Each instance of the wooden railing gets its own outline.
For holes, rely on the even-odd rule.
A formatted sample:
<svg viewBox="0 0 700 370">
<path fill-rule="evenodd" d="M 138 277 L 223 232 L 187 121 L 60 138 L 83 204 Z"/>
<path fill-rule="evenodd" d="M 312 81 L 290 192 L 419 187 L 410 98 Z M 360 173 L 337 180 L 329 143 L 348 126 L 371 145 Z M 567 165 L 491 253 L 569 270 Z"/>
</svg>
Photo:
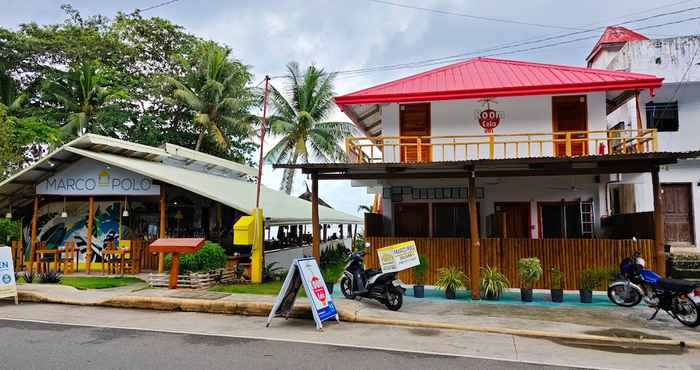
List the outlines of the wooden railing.
<svg viewBox="0 0 700 370">
<path fill-rule="evenodd" d="M 350 163 L 432 162 L 481 159 L 527 158 L 534 157 L 598 155 L 609 155 L 654 152 L 658 151 L 657 129 L 627 129 L 625 130 L 573 131 L 541 133 L 522 133 L 479 135 L 421 136 L 400 136 L 354 137 L 346 139 L 346 149 Z"/>
<path fill-rule="evenodd" d="M 604 267 L 617 268 L 622 259 L 631 255 L 636 251 L 640 252 L 645 260 L 647 267 L 653 270 L 655 266 L 653 248 L 653 240 L 570 239 L 508 239 L 488 238 L 481 240 L 480 254 L 481 266 L 497 267 L 509 280 L 511 287 L 520 287 L 520 282 L 517 271 L 517 263 L 520 258 L 537 257 L 541 260 L 544 273 L 542 279 L 535 284 L 535 288 L 551 288 L 551 267 L 557 267 L 563 272 L 565 289 L 579 289 L 581 270 L 592 267 Z M 419 254 L 427 258 L 429 267 L 424 283 L 428 285 L 434 284 L 438 277 L 438 269 L 453 266 L 459 268 L 469 276 L 470 264 L 469 239 L 459 238 L 417 238 L 395 237 L 368 237 L 366 241 L 371 244 L 365 259 L 367 267 L 379 267 L 376 249 L 406 241 L 415 240 Z M 399 273 L 399 278 L 406 283 L 415 283 L 413 271 L 409 269 Z"/>
</svg>

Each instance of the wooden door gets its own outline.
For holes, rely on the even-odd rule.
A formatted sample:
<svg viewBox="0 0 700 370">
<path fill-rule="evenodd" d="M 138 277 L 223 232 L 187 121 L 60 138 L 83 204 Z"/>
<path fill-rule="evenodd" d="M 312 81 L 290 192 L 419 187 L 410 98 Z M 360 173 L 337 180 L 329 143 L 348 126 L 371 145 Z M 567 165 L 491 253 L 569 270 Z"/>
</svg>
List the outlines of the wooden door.
<svg viewBox="0 0 700 370">
<path fill-rule="evenodd" d="M 556 96 L 552 98 L 552 110 L 553 130 L 556 132 L 566 132 L 587 131 L 587 107 L 585 95 L 578 95 L 574 96 Z M 588 150 L 587 133 L 571 133 L 572 142 L 571 147 L 571 155 L 576 156 L 587 154 Z M 556 141 L 554 145 L 556 156 L 566 156 L 566 134 L 561 135 L 554 135 Z"/>
<path fill-rule="evenodd" d="M 394 210 L 395 236 L 402 237 L 429 237 L 429 203 L 400 203 L 395 205 Z"/>
<path fill-rule="evenodd" d="M 529 202 L 496 202 L 495 207 L 497 214 L 501 213 L 505 213 L 505 223 L 506 235 L 500 237 L 519 238 L 531 238 L 531 227 L 530 204 Z M 498 218 L 499 227 L 497 231 L 500 235 L 503 228 L 500 224 L 501 220 L 502 219 Z"/>
<path fill-rule="evenodd" d="M 400 106 L 400 136 L 403 138 L 400 140 L 401 162 L 430 162 L 430 141 L 427 137 L 431 135 L 430 107 L 430 103 L 418 103 L 416 104 L 405 104 Z M 421 137 L 421 144 L 419 149 L 417 137 Z M 421 155 L 419 159 L 419 150 Z"/>
<path fill-rule="evenodd" d="M 693 220 L 691 190 L 692 190 L 691 184 L 662 184 L 663 197 L 662 205 L 664 212 L 664 220 L 665 240 L 672 242 L 687 242 L 692 243 L 694 239 Z"/>
</svg>

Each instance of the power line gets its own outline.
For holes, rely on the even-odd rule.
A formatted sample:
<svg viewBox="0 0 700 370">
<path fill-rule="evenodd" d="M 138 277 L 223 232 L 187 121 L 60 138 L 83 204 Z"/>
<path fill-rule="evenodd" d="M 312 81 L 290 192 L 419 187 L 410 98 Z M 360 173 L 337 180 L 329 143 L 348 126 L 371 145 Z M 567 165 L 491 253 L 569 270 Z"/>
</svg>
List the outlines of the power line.
<svg viewBox="0 0 700 370">
<path fill-rule="evenodd" d="M 133 13 L 141 13 L 156 9 L 165 6 L 166 6 L 177 2 L 181 0 L 167 0 L 169 1 L 164 1 L 160 3 L 141 9 L 137 8 L 135 12 Z"/>
<path fill-rule="evenodd" d="M 383 0 L 366 0 L 372 2 L 397 7 L 428 12 L 437 14 L 461 17 L 466 18 L 488 21 L 513 24 L 524 25 L 545 28 L 550 28 L 566 30 L 580 30 L 580 28 L 545 24 L 498 18 L 481 16 L 471 14 L 461 13 L 417 6 L 389 1 Z"/>
</svg>

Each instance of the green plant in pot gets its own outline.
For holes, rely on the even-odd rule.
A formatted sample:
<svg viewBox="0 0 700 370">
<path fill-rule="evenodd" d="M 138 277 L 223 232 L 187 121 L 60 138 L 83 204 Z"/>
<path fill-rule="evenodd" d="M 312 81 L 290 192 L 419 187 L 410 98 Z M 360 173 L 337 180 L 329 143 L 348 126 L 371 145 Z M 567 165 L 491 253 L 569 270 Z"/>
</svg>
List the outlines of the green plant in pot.
<svg viewBox="0 0 700 370">
<path fill-rule="evenodd" d="M 455 267 L 449 267 L 447 268 L 440 268 L 438 271 L 438 279 L 435 283 L 435 286 L 440 289 L 445 289 L 445 294 L 447 299 L 456 299 L 456 290 L 464 287 L 468 281 L 468 277 L 464 273 L 464 272 Z"/>
<path fill-rule="evenodd" d="M 590 268 L 582 270 L 580 277 L 580 287 L 579 291 L 580 295 L 580 303 L 592 303 L 592 291 L 596 289 L 600 284 L 604 278 L 604 274 L 600 268 Z"/>
<path fill-rule="evenodd" d="M 536 281 L 540 279 L 543 273 L 541 263 L 539 259 L 535 257 L 530 258 L 521 258 L 518 262 L 518 272 L 521 282 L 521 300 L 525 302 L 532 302 L 533 291 L 533 287 Z"/>
<path fill-rule="evenodd" d="M 480 285 L 481 297 L 487 300 L 499 300 L 503 290 L 507 289 L 510 285 L 506 277 L 494 267 L 486 266 L 481 268 L 481 278 Z"/>
<path fill-rule="evenodd" d="M 329 294 L 333 294 L 334 284 L 339 280 L 342 275 L 345 267 L 341 264 L 332 264 L 334 265 L 329 265 L 323 268 L 321 272 Z"/>
<path fill-rule="evenodd" d="M 425 277 L 428 271 L 428 261 L 426 256 L 420 255 L 419 260 L 420 264 L 414 267 L 413 268 L 414 275 L 415 279 L 415 284 L 413 287 L 414 297 L 419 298 L 424 298 L 424 285 L 423 285 Z"/>
<path fill-rule="evenodd" d="M 551 284 L 550 288 L 551 290 L 551 298 L 552 302 L 557 302 L 559 303 L 563 302 L 564 273 L 557 267 L 553 267 L 550 271 L 551 277 Z"/>
</svg>

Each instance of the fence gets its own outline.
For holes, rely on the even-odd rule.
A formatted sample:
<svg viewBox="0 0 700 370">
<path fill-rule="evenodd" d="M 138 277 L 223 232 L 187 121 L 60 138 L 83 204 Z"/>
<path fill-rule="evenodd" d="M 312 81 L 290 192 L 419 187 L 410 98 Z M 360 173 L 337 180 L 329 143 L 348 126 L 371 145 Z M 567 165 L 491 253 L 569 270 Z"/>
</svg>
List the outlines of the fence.
<svg viewBox="0 0 700 370">
<path fill-rule="evenodd" d="M 237 276 L 235 271 L 223 269 L 219 269 L 206 272 L 187 273 L 178 275 L 178 287 L 182 288 L 203 289 L 208 288 L 218 283 L 230 283 L 236 281 L 243 281 Z M 147 280 L 148 284 L 152 287 L 167 287 L 169 280 L 169 273 L 149 273 Z"/>
<path fill-rule="evenodd" d="M 565 239 L 512 239 L 486 238 L 481 240 L 481 266 L 497 267 L 507 277 L 512 287 L 521 286 L 517 271 L 517 263 L 520 258 L 539 257 L 544 271 L 542 279 L 535 284 L 535 288 L 549 288 L 551 280 L 550 268 L 557 267 L 563 272 L 565 289 L 579 289 L 580 273 L 585 269 L 592 267 L 617 267 L 623 258 L 628 257 L 638 250 L 647 262 L 647 268 L 654 269 L 654 240 Z M 424 283 L 432 284 L 438 279 L 438 268 L 453 266 L 458 267 L 469 276 L 470 240 L 461 238 L 422 238 L 388 237 L 368 237 L 367 240 L 371 245 L 365 260 L 367 267 L 379 267 L 376 249 L 406 241 L 415 240 L 419 254 L 427 258 L 429 267 Z M 399 278 L 406 283 L 414 283 L 413 270 L 409 269 L 399 273 Z"/>
</svg>

